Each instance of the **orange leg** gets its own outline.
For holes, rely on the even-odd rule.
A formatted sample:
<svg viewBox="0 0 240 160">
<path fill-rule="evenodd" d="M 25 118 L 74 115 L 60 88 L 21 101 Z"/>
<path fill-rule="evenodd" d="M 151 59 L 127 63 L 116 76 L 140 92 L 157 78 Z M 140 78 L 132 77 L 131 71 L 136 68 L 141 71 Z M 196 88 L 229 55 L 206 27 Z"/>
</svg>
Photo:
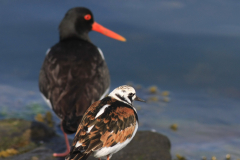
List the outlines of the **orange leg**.
<svg viewBox="0 0 240 160">
<path fill-rule="evenodd" d="M 62 127 L 62 126 L 61 124 L 61 129 L 64 135 L 65 142 L 66 144 L 66 148 L 67 148 L 65 152 L 61 153 L 53 153 L 53 156 L 56 157 L 64 157 L 68 155 L 70 151 L 70 147 L 67 135 L 64 131 Z"/>
<path fill-rule="evenodd" d="M 110 160 L 109 154 L 107 157 L 107 160 Z"/>
</svg>

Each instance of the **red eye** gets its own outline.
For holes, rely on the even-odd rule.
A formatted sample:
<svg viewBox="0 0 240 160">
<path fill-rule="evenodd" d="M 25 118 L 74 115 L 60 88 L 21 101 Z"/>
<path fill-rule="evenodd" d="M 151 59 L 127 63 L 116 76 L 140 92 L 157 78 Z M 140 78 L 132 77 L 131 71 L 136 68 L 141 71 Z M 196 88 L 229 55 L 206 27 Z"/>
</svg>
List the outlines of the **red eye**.
<svg viewBox="0 0 240 160">
<path fill-rule="evenodd" d="M 91 18 L 91 16 L 92 15 L 88 14 L 84 16 L 85 21 L 86 20 L 90 20 Z"/>
</svg>

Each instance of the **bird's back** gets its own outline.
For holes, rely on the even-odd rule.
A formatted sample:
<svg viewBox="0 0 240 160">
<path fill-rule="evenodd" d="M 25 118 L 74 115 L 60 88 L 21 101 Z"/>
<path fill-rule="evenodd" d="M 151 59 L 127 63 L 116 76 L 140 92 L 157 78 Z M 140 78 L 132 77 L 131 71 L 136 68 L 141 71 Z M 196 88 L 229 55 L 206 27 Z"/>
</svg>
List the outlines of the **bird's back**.
<svg viewBox="0 0 240 160">
<path fill-rule="evenodd" d="M 40 90 L 46 99 L 50 100 L 53 109 L 56 114 L 63 120 L 62 124 L 65 132 L 68 133 L 72 133 L 76 132 L 79 123 L 80 123 L 82 116 L 86 110 L 91 104 L 99 99 L 109 87 L 110 81 L 109 72 L 106 63 L 103 58 L 100 54 L 96 46 L 89 42 L 83 40 L 77 39 L 66 39 L 58 43 L 51 48 L 44 61 L 40 72 L 39 81 L 39 86 Z"/>
<path fill-rule="evenodd" d="M 66 160 L 86 160 L 89 155 L 93 152 L 94 157 L 99 158 L 104 157 L 108 155 L 113 156 L 111 155 L 115 153 L 126 146 L 130 142 L 134 136 L 137 130 L 138 126 L 138 117 L 136 113 L 132 107 L 125 103 L 116 100 L 110 97 L 106 97 L 100 101 L 93 103 L 89 109 L 85 113 L 83 119 L 80 124 L 75 136 L 70 153 L 66 158 Z"/>
</svg>

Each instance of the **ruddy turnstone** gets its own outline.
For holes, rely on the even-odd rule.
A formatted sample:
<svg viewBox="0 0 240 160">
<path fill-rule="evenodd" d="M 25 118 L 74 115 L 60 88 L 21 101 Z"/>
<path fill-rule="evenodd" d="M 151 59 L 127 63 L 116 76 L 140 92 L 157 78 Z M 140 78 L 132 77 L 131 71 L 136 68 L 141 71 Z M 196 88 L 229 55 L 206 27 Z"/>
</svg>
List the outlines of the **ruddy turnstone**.
<svg viewBox="0 0 240 160">
<path fill-rule="evenodd" d="M 89 31 L 93 30 L 115 39 L 125 42 L 125 38 L 105 28 L 94 21 L 93 15 L 89 9 L 81 7 L 77 7 L 69 10 L 61 22 L 59 26 L 60 41 L 48 50 L 39 75 L 39 88 L 44 98 L 48 104 L 62 121 L 61 122 L 61 128 L 64 134 L 67 148 L 66 152 L 59 154 L 55 153 L 54 156 L 65 156 L 69 153 L 70 148 L 66 133 L 75 133 L 85 111 L 92 103 L 104 97 L 109 92 L 110 80 L 109 71 L 102 52 L 101 50 L 91 43 L 88 34 Z"/>
<path fill-rule="evenodd" d="M 137 97 L 134 88 L 126 85 L 117 88 L 112 91 L 108 96 L 101 100 L 97 101 L 91 105 L 85 113 L 81 122 L 78 128 L 72 145 L 71 150 L 65 160 L 86 160 L 90 154 L 97 158 L 106 158 L 109 160 L 113 154 L 117 152 L 126 146 L 132 139 L 136 133 L 138 126 L 138 118 L 136 110 L 132 104 L 134 100 L 139 101 L 144 101 Z"/>
</svg>

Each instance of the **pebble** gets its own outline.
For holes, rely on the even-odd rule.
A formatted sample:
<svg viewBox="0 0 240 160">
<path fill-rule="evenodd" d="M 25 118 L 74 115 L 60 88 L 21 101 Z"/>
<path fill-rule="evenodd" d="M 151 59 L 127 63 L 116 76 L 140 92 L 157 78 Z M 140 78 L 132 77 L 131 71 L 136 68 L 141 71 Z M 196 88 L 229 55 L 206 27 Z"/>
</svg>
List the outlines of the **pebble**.
<svg viewBox="0 0 240 160">
<path fill-rule="evenodd" d="M 231 155 L 229 154 L 226 155 L 226 160 L 230 160 L 231 159 Z"/>
<path fill-rule="evenodd" d="M 212 156 L 211 160 L 216 160 L 218 159 L 214 156 Z"/>
<path fill-rule="evenodd" d="M 163 96 L 169 96 L 170 94 L 170 92 L 168 91 L 164 91 L 160 94 Z"/>
<path fill-rule="evenodd" d="M 39 160 L 39 158 L 35 156 L 34 156 L 30 159 L 33 160 Z"/>
<path fill-rule="evenodd" d="M 178 126 L 175 122 L 175 124 L 172 124 L 170 127 L 171 129 L 175 131 L 178 130 Z"/>
<path fill-rule="evenodd" d="M 170 102 L 170 98 L 168 97 L 164 97 L 163 100 L 165 102 Z"/>
<path fill-rule="evenodd" d="M 153 94 L 157 93 L 158 89 L 157 86 L 150 86 L 152 87 L 148 87 L 150 88 L 148 89 L 150 93 L 155 93 Z"/>
<path fill-rule="evenodd" d="M 202 160 L 206 160 L 208 159 L 204 156 L 202 156 Z"/>
<path fill-rule="evenodd" d="M 185 157 L 178 154 L 176 155 L 177 159 L 178 160 L 186 160 L 186 158 Z"/>
</svg>

